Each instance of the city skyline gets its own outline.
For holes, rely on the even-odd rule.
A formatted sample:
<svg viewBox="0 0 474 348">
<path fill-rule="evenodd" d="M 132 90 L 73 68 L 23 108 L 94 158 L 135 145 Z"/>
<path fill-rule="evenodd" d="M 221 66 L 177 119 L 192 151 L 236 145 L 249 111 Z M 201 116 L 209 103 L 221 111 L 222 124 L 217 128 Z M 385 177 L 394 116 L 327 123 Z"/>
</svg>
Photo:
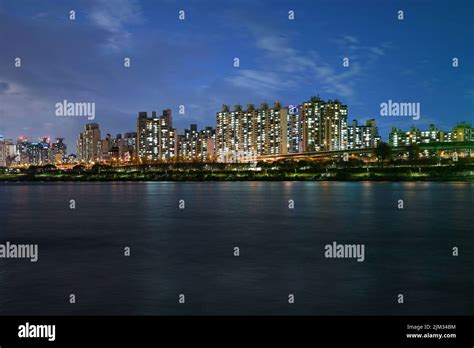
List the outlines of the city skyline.
<svg viewBox="0 0 474 348">
<path fill-rule="evenodd" d="M 101 1 L 60 3 L 50 1 L 25 3 L 0 2 L 0 34 L 2 49 L 0 53 L 0 133 L 6 138 L 28 135 L 34 139 L 61 136 L 70 148 L 86 122 L 83 118 L 57 117 L 54 113 L 55 104 L 66 100 L 95 103 L 98 123 L 111 134 L 132 131 L 137 110 L 154 110 L 157 105 L 170 108 L 175 116 L 174 120 L 180 135 L 188 124 L 213 125 L 216 111 L 223 101 L 231 105 L 280 101 L 285 105 L 302 103 L 300 96 L 318 92 L 326 99 L 342 99 L 349 106 L 348 119 L 375 119 L 384 138 L 392 127 L 407 128 L 414 124 L 420 128 L 428 128 L 431 123 L 446 129 L 458 121 L 471 121 L 474 108 L 473 95 L 473 48 L 465 42 L 473 42 L 472 32 L 463 29 L 469 26 L 473 5 L 469 2 L 460 2 L 447 11 L 442 1 L 422 2 L 375 3 L 369 9 L 347 1 L 319 4 L 317 8 L 309 1 L 250 2 L 243 1 L 223 4 L 213 1 L 156 4 L 136 1 L 121 1 L 118 7 Z M 384 117 L 380 116 L 380 104 L 389 100 L 420 103 L 421 119 Z M 15 57 L 22 57 L 22 67 L 14 67 Z M 124 68 L 123 60 L 130 57 L 130 68 Z M 404 21 L 396 18 L 400 9 L 404 11 Z M 68 18 L 71 10 L 76 12 L 75 21 Z M 178 18 L 181 10 L 185 11 L 185 20 Z M 343 58 L 349 58 L 350 65 L 343 66 Z M 289 11 L 294 11 L 294 20 L 289 20 Z M 458 58 L 458 66 L 453 67 L 453 57 Z M 179 114 L 180 106 L 185 106 L 185 114 Z M 375 24 L 378 28 L 376 36 L 371 29 Z M 234 66 L 234 58 L 239 58 L 239 67 Z"/>
<path fill-rule="evenodd" d="M 324 100 L 319 95 L 308 98 L 298 105 L 283 105 L 277 101 L 272 105 L 264 102 L 259 105 L 247 104 L 247 106 L 222 104 L 221 110 L 216 112 L 215 124 L 211 126 L 201 126 L 200 130 L 197 124 L 191 124 L 182 132 L 178 132 L 173 123 L 173 114 L 171 109 L 164 109 L 162 113 L 141 111 L 137 113 L 135 128 L 112 135 L 109 131 L 104 132 L 97 122 L 86 123 L 76 139 L 75 145 L 69 148 L 62 137 L 57 137 L 55 142 L 45 137 L 35 142 L 25 136 L 15 141 L 0 137 L 0 166 L 60 164 L 82 163 L 86 164 L 103 163 L 113 164 L 200 161 L 214 161 L 228 163 L 255 161 L 259 156 L 300 154 L 331 151 L 375 149 L 382 141 L 395 148 L 415 144 L 462 142 L 474 143 L 474 133 L 471 123 L 460 120 L 448 129 L 439 128 L 433 124 L 421 130 L 413 125 L 406 131 L 393 126 L 387 137 L 380 135 L 376 119 L 348 119 L 348 105 L 339 100 Z"/>
<path fill-rule="evenodd" d="M 69 141 L 59 133 L 45 136 L 33 137 L 28 134 L 23 134 L 15 136 L 0 133 L 0 140 L 27 140 L 34 143 L 39 143 L 47 139 L 51 144 L 53 140 L 60 139 L 70 148 L 76 146 L 77 142 L 77 134 Z M 389 143 L 390 133 L 395 129 L 405 128 L 408 129 L 416 128 L 421 129 L 426 129 L 439 126 L 439 124 L 431 123 L 423 127 L 410 118 L 411 122 L 407 122 L 403 127 L 395 126 L 396 122 L 385 128 L 387 129 L 386 136 L 380 131 L 381 141 Z M 150 111 L 136 111 L 129 128 L 124 129 L 122 128 L 115 128 L 117 132 L 108 131 L 103 134 L 112 135 L 132 133 L 137 131 L 134 121 L 136 121 L 136 114 L 146 114 Z M 277 101 L 271 104 L 265 101 L 257 104 L 247 103 L 243 105 L 255 107 L 255 105 L 268 105 L 279 104 L 282 108 L 287 109 L 288 113 L 291 113 L 290 109 L 299 110 L 308 102 L 302 102 L 292 105 L 285 105 Z M 181 129 L 175 128 L 178 136 L 185 135 L 188 130 L 189 126 L 197 125 L 203 128 L 211 127 L 215 129 L 216 125 L 216 121 L 214 118 L 214 123 L 205 124 L 191 123 L 187 124 Z M 376 120 L 377 128 L 381 128 L 378 121 L 379 119 L 367 117 L 355 118 L 349 117 L 347 111 L 346 114 L 348 124 Z M 466 123 L 470 124 L 469 118 L 460 118 L 452 121 L 446 128 L 450 129 L 459 123 Z M 77 117 L 83 121 L 78 132 L 83 130 L 86 125 L 93 123 L 100 123 L 95 121 L 88 121 L 84 118 Z M 235 111 L 235 108 L 242 108 L 242 104 L 236 104 L 232 106 L 225 104 L 220 104 L 229 108 L 229 111 Z M 156 114 L 155 107 L 150 113 L 152 118 Z M 171 108 L 164 108 L 163 111 L 168 111 L 174 114 Z M 310 98 L 319 98 L 324 101 L 318 94 Z M 338 102 L 341 100 L 337 98 L 333 100 Z M 350 108 L 346 105 L 346 111 Z M 325 99 L 331 102 L 331 99 Z M 75 152 L 70 153 L 75 155 Z M 394 119 L 392 116 L 390 119 Z"/>
</svg>

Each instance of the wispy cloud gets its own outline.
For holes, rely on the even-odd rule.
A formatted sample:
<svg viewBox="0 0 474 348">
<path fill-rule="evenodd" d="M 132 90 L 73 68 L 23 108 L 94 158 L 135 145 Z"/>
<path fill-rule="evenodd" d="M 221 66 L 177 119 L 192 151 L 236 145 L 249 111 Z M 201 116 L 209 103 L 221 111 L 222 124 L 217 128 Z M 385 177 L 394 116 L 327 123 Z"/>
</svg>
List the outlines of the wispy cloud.
<svg viewBox="0 0 474 348">
<path fill-rule="evenodd" d="M 116 50 L 127 44 L 131 38 L 132 34 L 128 28 L 128 26 L 142 23 L 144 20 L 143 14 L 140 6 L 138 2 L 134 0 L 115 0 L 113 1 L 101 0 L 96 2 L 92 8 L 89 18 L 93 23 L 109 33 L 110 35 L 107 43 L 107 47 Z"/>
<path fill-rule="evenodd" d="M 359 42 L 359 41 L 356 37 L 349 35 L 344 35 L 343 37 L 346 41 L 351 43 L 354 44 L 358 44 Z"/>
<path fill-rule="evenodd" d="M 387 41 L 381 43 L 377 45 L 372 45 L 364 44 L 357 38 L 353 36 L 348 35 L 344 35 L 333 39 L 332 42 L 337 46 L 339 50 L 344 51 L 349 58 L 360 60 L 365 59 L 369 64 L 373 63 L 377 59 L 381 57 L 386 55 L 387 50 L 392 48 L 392 43 Z"/>
<path fill-rule="evenodd" d="M 291 83 L 298 83 L 317 84 L 320 91 L 346 98 L 354 97 L 356 90 L 356 81 L 364 73 L 364 63 L 370 64 L 379 57 L 385 55 L 385 46 L 363 46 L 355 36 L 345 36 L 335 40 L 335 49 L 349 46 L 351 63 L 349 68 L 342 68 L 342 60 L 328 62 L 321 57 L 316 50 L 301 50 L 293 46 L 290 39 L 287 35 L 250 24 L 249 29 L 255 40 L 255 47 L 263 52 L 263 59 L 260 70 L 255 69 L 249 70 L 241 70 L 234 76 L 229 79 L 235 86 L 250 89 L 256 93 L 261 94 L 271 90 L 279 90 L 291 87 Z"/>
<path fill-rule="evenodd" d="M 236 87 L 249 88 L 256 91 L 269 91 L 282 90 L 289 87 L 288 85 L 283 83 L 281 75 L 274 72 L 268 71 L 264 71 L 250 69 L 240 70 L 238 75 L 229 79 Z"/>
</svg>

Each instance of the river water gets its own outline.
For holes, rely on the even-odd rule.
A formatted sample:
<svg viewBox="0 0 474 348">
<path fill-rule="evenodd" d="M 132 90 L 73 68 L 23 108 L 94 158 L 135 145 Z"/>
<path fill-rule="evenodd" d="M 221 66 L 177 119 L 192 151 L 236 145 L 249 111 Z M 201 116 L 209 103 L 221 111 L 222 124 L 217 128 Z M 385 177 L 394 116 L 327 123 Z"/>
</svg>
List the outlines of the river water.
<svg viewBox="0 0 474 348">
<path fill-rule="evenodd" d="M 55 314 L 152 315 L 238 315 L 242 314 L 303 315 L 403 314 L 430 315 L 474 314 L 474 183 L 284 182 L 226 182 L 168 183 L 16 183 L 0 184 L 0 243 L 38 244 L 38 260 L 0 258 L 0 314 L 51 315 Z M 325 246 L 334 243 L 364 245 L 364 262 L 359 262 L 354 258 L 325 258 Z M 404 304 L 398 303 L 398 294 L 403 294 Z M 458 247 L 459 255 L 453 257 L 453 247 Z M 179 294 L 184 294 L 185 303 L 179 303 Z M 75 303 L 70 303 L 70 294 L 75 294 Z M 294 304 L 288 301 L 290 293 L 294 295 Z M 399 200 L 403 200 L 403 209 L 398 209 Z M 126 247 L 130 248 L 130 256 L 125 255 Z M 71 209 L 71 199 L 76 209 Z"/>
</svg>

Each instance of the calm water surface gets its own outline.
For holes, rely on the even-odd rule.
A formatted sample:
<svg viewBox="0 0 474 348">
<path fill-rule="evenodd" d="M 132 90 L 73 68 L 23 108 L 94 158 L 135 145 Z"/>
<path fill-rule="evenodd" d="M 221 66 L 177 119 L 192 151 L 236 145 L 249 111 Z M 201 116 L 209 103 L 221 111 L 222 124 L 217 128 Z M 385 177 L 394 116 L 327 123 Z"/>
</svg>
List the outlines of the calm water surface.
<svg viewBox="0 0 474 348">
<path fill-rule="evenodd" d="M 377 314 L 474 314 L 474 183 L 355 183 L 333 182 L 229 182 L 225 183 L 70 183 L 0 184 L 0 242 L 35 243 L 39 244 L 39 261 L 35 263 L 22 259 L 0 259 L 0 314 L 103 314 L 107 315 L 126 314 L 307 314 L 324 315 Z M 325 259 L 323 246 L 331 242 L 365 244 L 365 262 L 357 262 L 353 259 Z M 404 293 L 405 303 L 399 306 L 396 301 L 398 293 Z M 186 297 L 186 305 L 178 304 L 178 296 L 182 292 Z M 76 210 L 69 210 L 69 199 L 76 199 Z M 397 210 L 398 199 L 404 199 L 405 210 Z M 452 246 L 459 247 L 459 257 L 452 257 Z M 288 304 L 289 293 L 295 294 L 296 304 Z M 76 305 L 69 304 L 70 293 L 76 294 Z M 125 246 L 131 247 L 131 257 L 124 257 Z M 179 210 L 177 202 L 185 199 L 185 210 Z M 295 200 L 295 210 L 288 209 L 289 199 Z M 232 249 L 240 247 L 240 257 L 234 257 Z"/>
</svg>

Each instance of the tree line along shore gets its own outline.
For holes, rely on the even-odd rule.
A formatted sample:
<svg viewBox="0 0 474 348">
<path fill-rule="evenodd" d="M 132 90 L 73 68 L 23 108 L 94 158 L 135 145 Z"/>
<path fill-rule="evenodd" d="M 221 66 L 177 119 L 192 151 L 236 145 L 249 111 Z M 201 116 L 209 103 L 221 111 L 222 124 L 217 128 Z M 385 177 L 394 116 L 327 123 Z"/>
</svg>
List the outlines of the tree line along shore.
<svg viewBox="0 0 474 348">
<path fill-rule="evenodd" d="M 37 166 L 31 166 L 27 168 L 0 168 L 0 181 L 6 182 L 25 181 L 253 181 L 312 181 L 327 180 L 362 181 L 474 181 L 474 158 L 461 158 L 456 161 L 450 159 L 438 160 L 428 159 L 412 161 L 365 162 L 357 159 L 342 160 L 296 161 L 281 161 L 270 163 L 265 162 L 232 164 L 204 162 L 168 163 L 140 164 L 119 166 L 99 164 L 88 167 L 81 165 L 77 165 L 69 169 L 60 169 L 53 165 Z"/>
</svg>

